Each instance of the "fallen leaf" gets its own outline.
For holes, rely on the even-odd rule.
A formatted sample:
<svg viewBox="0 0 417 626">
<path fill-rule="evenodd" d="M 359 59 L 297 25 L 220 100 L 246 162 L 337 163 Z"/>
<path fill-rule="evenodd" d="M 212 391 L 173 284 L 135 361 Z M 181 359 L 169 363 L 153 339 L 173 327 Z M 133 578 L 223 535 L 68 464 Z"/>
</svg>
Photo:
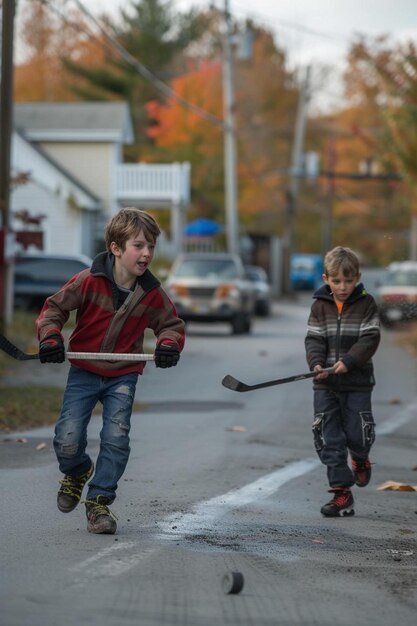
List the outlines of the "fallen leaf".
<svg viewBox="0 0 417 626">
<path fill-rule="evenodd" d="M 377 487 L 377 490 L 383 490 L 404 491 L 417 491 L 417 485 L 411 485 L 403 483 L 401 483 L 393 481 L 386 481 L 386 482 L 382 484 Z"/>
<path fill-rule="evenodd" d="M 41 443 L 36 446 L 36 450 L 41 450 L 47 447 L 47 444 L 43 442 L 44 443 Z"/>
<path fill-rule="evenodd" d="M 233 426 L 225 428 L 227 431 L 236 432 L 246 432 L 246 427 L 242 426 Z"/>
<path fill-rule="evenodd" d="M 25 438 L 18 438 L 17 437 L 16 442 L 23 443 L 27 443 L 27 439 Z"/>
<path fill-rule="evenodd" d="M 402 403 L 402 401 L 398 398 L 392 398 L 389 402 L 389 404 L 394 405 L 398 405 Z"/>
</svg>

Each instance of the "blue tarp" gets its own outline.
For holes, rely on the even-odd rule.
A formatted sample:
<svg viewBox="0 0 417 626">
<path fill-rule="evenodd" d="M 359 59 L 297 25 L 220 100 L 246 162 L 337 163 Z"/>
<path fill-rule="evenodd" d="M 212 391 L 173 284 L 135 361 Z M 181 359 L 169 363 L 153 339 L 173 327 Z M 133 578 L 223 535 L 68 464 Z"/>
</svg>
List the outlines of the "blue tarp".
<svg viewBox="0 0 417 626">
<path fill-rule="evenodd" d="M 184 231 L 184 236 L 210 236 L 214 235 L 218 233 L 222 230 L 222 226 L 216 222 L 212 220 L 205 218 L 199 218 L 185 226 Z"/>
</svg>

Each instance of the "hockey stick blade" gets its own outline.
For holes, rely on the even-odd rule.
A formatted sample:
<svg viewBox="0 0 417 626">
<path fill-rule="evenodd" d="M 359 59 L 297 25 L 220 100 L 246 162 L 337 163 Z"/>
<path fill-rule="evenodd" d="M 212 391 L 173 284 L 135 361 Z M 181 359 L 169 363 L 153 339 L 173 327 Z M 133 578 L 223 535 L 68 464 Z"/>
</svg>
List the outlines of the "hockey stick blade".
<svg viewBox="0 0 417 626">
<path fill-rule="evenodd" d="M 269 381 L 252 385 L 248 385 L 240 381 L 228 374 L 222 380 L 222 385 L 230 390 L 238 392 L 246 392 L 271 386 L 281 385 L 286 383 L 293 382 L 315 377 L 317 374 L 315 371 L 302 374 Z M 332 367 L 322 370 L 329 373 L 333 373 L 334 371 Z"/>
<path fill-rule="evenodd" d="M 9 341 L 4 335 L 0 334 L 0 349 L 13 358 L 20 361 L 24 361 L 28 360 L 39 359 L 39 353 L 32 354 L 26 353 L 21 350 L 16 346 Z"/>
</svg>

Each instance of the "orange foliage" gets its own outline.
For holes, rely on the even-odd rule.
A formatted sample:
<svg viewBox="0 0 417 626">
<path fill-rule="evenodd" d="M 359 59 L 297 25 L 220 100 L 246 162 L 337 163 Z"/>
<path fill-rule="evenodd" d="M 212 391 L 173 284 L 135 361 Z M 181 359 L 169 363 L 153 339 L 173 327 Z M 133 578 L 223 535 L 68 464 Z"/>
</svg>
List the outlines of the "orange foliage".
<svg viewBox="0 0 417 626">
<path fill-rule="evenodd" d="M 103 66 L 106 56 L 106 47 L 103 39 L 96 35 L 94 39 L 87 36 L 84 31 L 83 19 L 79 12 L 72 12 L 67 15 L 68 21 L 61 23 L 57 22 L 53 13 L 49 13 L 45 4 L 38 2 L 27 5 L 21 30 L 21 36 L 28 51 L 28 59 L 14 67 L 14 96 L 16 101 L 67 101 L 80 100 L 70 88 L 75 85 L 83 86 L 84 82 L 82 78 L 76 77 L 63 67 L 62 59 L 66 58 L 75 60 L 90 68 Z"/>
<path fill-rule="evenodd" d="M 16 101 L 74 101 L 80 99 L 71 88 L 77 85 L 81 86 L 85 83 L 82 78 L 76 77 L 64 68 L 60 57 L 53 54 L 40 54 L 34 56 L 24 63 L 14 67 L 14 89 Z M 105 59 L 105 51 L 99 42 L 87 40 L 77 44 L 77 60 L 89 68 L 101 66 Z"/>
<path fill-rule="evenodd" d="M 156 121 L 157 125 L 150 127 L 146 133 L 160 146 L 166 148 L 174 147 L 180 144 L 196 144 L 197 140 L 207 139 L 199 143 L 198 149 L 202 155 L 208 156 L 212 152 L 214 144 L 210 141 L 213 134 L 213 125 L 195 112 L 185 107 L 173 97 L 165 104 L 161 104 L 155 101 L 149 102 L 146 107 L 150 118 Z M 172 83 L 172 89 L 179 96 L 206 112 L 221 118 L 222 105 L 221 82 L 220 74 L 221 70 L 219 63 L 203 62 L 197 69 L 185 75 L 175 79 Z"/>
</svg>

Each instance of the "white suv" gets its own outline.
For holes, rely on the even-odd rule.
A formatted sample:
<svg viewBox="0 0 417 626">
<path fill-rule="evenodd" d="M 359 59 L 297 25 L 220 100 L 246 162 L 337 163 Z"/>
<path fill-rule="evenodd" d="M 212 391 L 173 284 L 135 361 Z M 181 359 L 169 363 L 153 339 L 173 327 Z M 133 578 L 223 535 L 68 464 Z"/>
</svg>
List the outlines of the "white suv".
<svg viewBox="0 0 417 626">
<path fill-rule="evenodd" d="M 413 261 L 391 263 L 388 267 L 387 271 L 376 293 L 376 298 L 382 325 L 389 326 L 396 322 L 417 319 L 417 262 Z"/>
<path fill-rule="evenodd" d="M 190 253 L 181 255 L 175 260 L 166 282 L 166 288 L 176 307 L 178 314 L 184 321 L 205 322 L 227 322 L 231 324 L 233 334 L 244 334 L 250 332 L 252 318 L 255 306 L 255 291 L 252 283 L 248 279 L 241 258 L 237 255 L 226 253 Z"/>
</svg>

